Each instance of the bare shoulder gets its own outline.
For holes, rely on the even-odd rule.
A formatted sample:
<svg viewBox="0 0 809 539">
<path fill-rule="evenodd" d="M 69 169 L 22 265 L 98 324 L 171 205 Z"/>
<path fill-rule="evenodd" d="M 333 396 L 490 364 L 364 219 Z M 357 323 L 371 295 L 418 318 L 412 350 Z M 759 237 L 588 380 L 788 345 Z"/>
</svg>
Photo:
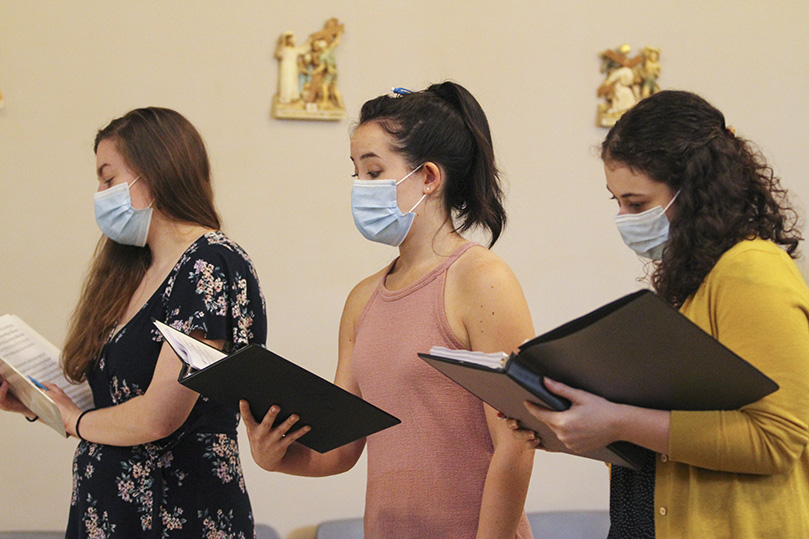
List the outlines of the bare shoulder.
<svg viewBox="0 0 809 539">
<path fill-rule="evenodd" d="M 341 322 L 341 328 L 348 330 L 353 336 L 353 330 L 355 323 L 364 309 L 384 275 L 389 270 L 387 266 L 377 272 L 367 277 L 354 286 L 347 298 L 344 307 Z"/>
<path fill-rule="evenodd" d="M 482 246 L 471 248 L 453 264 L 448 274 L 449 280 L 448 284 L 461 289 L 468 293 L 483 293 L 493 288 L 512 287 L 519 289 L 519 284 L 515 274 L 504 260 L 491 251 Z"/>
<path fill-rule="evenodd" d="M 356 285 L 350 292 L 346 301 L 345 310 L 357 311 L 357 314 L 362 311 L 388 269 L 389 268 L 385 267 L 379 271 L 365 278 Z"/>
<path fill-rule="evenodd" d="M 522 289 L 514 272 L 499 256 L 482 247 L 471 248 L 453 264 L 448 272 L 445 293 L 445 307 L 449 323 L 459 340 L 470 349 L 488 351 L 511 351 L 526 339 L 533 336 L 533 327 L 529 309 Z"/>
</svg>

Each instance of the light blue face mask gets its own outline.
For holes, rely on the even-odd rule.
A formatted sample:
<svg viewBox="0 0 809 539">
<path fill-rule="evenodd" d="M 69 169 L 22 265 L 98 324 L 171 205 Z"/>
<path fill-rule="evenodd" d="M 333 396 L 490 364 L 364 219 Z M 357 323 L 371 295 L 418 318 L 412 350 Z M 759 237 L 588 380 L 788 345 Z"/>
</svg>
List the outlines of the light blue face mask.
<svg viewBox="0 0 809 539">
<path fill-rule="evenodd" d="M 615 216 L 615 221 L 619 231 L 626 245 L 640 256 L 654 260 L 660 260 L 669 237 L 669 221 L 665 214 L 680 193 L 679 189 L 665 208 L 658 206 L 638 214 L 623 214 Z"/>
<path fill-rule="evenodd" d="M 427 195 L 423 195 L 408 213 L 402 214 L 397 203 L 396 190 L 397 185 L 419 170 L 424 165 L 420 165 L 400 180 L 366 180 L 354 179 L 351 197 L 352 212 L 355 224 L 364 237 L 373 241 L 396 247 L 402 243 L 411 227 L 415 216 L 414 210 Z"/>
<path fill-rule="evenodd" d="M 94 203 L 96 220 L 99 227 L 106 236 L 117 243 L 141 247 L 145 246 L 150 226 L 152 214 L 151 206 L 143 209 L 134 209 L 131 204 L 130 191 L 130 186 L 139 180 L 139 175 L 131 184 L 123 183 L 96 193 L 94 197 Z"/>
</svg>

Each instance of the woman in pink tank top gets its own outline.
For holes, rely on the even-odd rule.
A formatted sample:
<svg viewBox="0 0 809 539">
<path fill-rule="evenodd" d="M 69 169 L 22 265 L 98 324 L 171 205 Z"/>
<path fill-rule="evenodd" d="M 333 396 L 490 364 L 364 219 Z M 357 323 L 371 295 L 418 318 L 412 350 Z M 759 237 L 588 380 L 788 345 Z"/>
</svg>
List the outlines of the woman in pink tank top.
<svg viewBox="0 0 809 539">
<path fill-rule="evenodd" d="M 366 494 L 365 535 L 370 538 L 531 538 L 531 532 L 523 508 L 532 466 L 533 452 L 514 437 L 496 412 L 419 359 L 416 354 L 435 345 L 488 352 L 511 351 L 534 333 L 528 307 L 517 279 L 505 263 L 486 248 L 466 240 L 460 233 L 479 226 L 491 235 L 490 247 L 499 238 L 506 220 L 487 118 L 474 97 L 462 86 L 447 81 L 416 93 L 398 89 L 395 96 L 381 96 L 366 103 L 351 141 L 351 156 L 355 169 L 351 206 L 357 227 L 366 238 L 400 248 L 399 255 L 388 267 L 358 283 L 347 299 L 340 326 L 339 357 L 335 383 L 402 419 L 402 424 L 368 437 L 368 481 Z M 258 424 L 244 405 L 242 410 L 254 459 L 264 469 L 308 476 L 332 475 L 352 468 L 367 444 L 365 439 L 320 455 L 294 442 L 307 428 L 285 435 L 296 422 L 296 415 L 273 429 L 277 406 Z"/>
</svg>

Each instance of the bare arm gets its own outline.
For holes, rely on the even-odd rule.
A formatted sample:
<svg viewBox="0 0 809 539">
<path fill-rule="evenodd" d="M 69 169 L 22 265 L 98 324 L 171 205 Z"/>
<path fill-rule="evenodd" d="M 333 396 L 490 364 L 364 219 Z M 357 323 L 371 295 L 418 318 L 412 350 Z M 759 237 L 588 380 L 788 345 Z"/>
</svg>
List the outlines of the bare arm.
<svg viewBox="0 0 809 539">
<path fill-rule="evenodd" d="M 470 349 L 487 352 L 511 351 L 534 334 L 530 313 L 519 283 L 507 265 L 490 252 L 476 249 L 468 253 L 476 255 L 458 266 L 458 273 L 448 285 L 447 305 L 461 317 Z M 497 417 L 497 412 L 484 404 L 487 422 L 494 446 L 494 453 L 485 479 L 477 536 L 481 538 L 515 537 L 523 510 L 533 464 L 533 452 L 511 434 L 505 421 Z"/>
<path fill-rule="evenodd" d="M 365 447 L 365 438 L 323 454 L 317 453 L 294 441 L 305 433 L 302 428 L 290 435 L 285 434 L 294 426 L 298 416 L 293 416 L 273 429 L 272 424 L 280 411 L 275 407 L 270 410 L 260 423 L 255 420 L 250 413 L 247 403 L 243 402 L 240 407 L 247 432 L 253 457 L 257 464 L 266 470 L 305 476 L 322 476 L 338 474 L 351 469 L 356 463 Z M 369 299 L 372 288 L 373 277 L 360 283 L 350 294 L 345 305 L 340 324 L 338 354 L 338 363 L 335 379 L 335 384 L 356 395 L 361 396 L 360 390 L 351 370 L 351 356 L 353 351 L 356 320 Z"/>
<path fill-rule="evenodd" d="M 179 428 L 188 417 L 198 398 L 197 393 L 181 385 L 177 380 L 182 363 L 168 344 L 164 343 L 160 351 L 152 381 L 144 394 L 130 399 L 122 404 L 92 411 L 84 415 L 81 420 L 80 433 L 83 438 L 93 442 L 119 446 L 132 446 L 154 441 L 169 435 Z M 51 384 L 46 384 L 50 390 L 50 394 L 60 411 L 66 431 L 70 434 L 76 436 L 76 423 L 82 411 L 58 388 Z M 221 348 L 224 342 L 201 339 L 214 347 Z M 197 331 L 196 338 L 201 338 Z"/>
</svg>

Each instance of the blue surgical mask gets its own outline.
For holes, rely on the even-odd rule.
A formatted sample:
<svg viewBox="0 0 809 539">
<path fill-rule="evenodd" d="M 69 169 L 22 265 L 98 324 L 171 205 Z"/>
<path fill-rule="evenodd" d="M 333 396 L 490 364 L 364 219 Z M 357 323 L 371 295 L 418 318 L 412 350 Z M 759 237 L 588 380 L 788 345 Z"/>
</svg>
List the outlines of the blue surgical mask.
<svg viewBox="0 0 809 539">
<path fill-rule="evenodd" d="M 130 245 L 141 247 L 145 246 L 149 230 L 152 213 L 151 206 L 143 209 L 134 209 L 131 204 L 130 188 L 140 177 L 139 175 L 131 184 L 123 183 L 96 193 L 94 197 L 94 203 L 96 220 L 99 227 L 106 236 L 119 244 Z"/>
<path fill-rule="evenodd" d="M 669 237 L 669 222 L 665 213 L 680 193 L 679 189 L 665 208 L 658 206 L 638 214 L 623 214 L 615 216 L 615 221 L 619 231 L 626 245 L 640 256 L 654 260 L 660 260 Z"/>
<path fill-rule="evenodd" d="M 364 237 L 373 241 L 396 247 L 402 243 L 411 227 L 415 216 L 414 210 L 426 196 L 425 193 L 407 214 L 402 214 L 397 202 L 396 191 L 396 186 L 420 169 L 421 164 L 399 181 L 390 179 L 366 180 L 355 179 L 353 185 L 351 196 L 352 212 L 355 224 Z"/>
</svg>

